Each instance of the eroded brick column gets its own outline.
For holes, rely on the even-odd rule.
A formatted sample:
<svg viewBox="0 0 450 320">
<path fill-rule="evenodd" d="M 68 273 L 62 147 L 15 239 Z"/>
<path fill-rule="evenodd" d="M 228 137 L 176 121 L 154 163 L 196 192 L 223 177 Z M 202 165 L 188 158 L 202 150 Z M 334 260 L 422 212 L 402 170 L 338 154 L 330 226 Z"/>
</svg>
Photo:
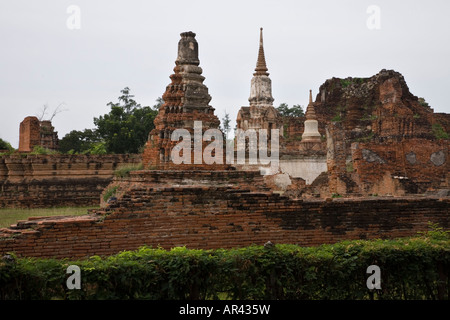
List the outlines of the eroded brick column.
<svg viewBox="0 0 450 320">
<path fill-rule="evenodd" d="M 170 75 L 171 82 L 167 87 L 163 96 L 164 104 L 160 107 L 159 112 L 154 121 L 155 127 L 150 133 L 143 156 L 143 163 L 146 168 L 155 169 L 186 169 L 194 167 L 202 167 L 203 163 L 194 165 L 194 154 L 191 155 L 191 159 L 194 166 L 180 165 L 174 165 L 171 159 L 171 154 L 173 147 L 179 142 L 171 140 L 173 131 L 177 129 L 184 129 L 188 131 L 192 137 L 191 148 L 193 153 L 194 147 L 194 125 L 195 121 L 201 122 L 202 129 L 201 135 L 208 129 L 219 129 L 220 121 L 214 113 L 214 108 L 209 105 L 211 98 L 208 92 L 208 88 L 203 84 L 205 77 L 202 76 L 202 69 L 199 65 L 198 50 L 198 44 L 195 38 L 196 34 L 192 32 L 183 32 L 178 44 L 178 55 L 175 63 L 174 74 Z M 205 147 L 208 143 L 202 142 L 202 154 Z"/>
<path fill-rule="evenodd" d="M 340 177 L 346 174 L 346 138 L 345 131 L 340 122 L 334 122 L 326 127 L 327 141 L 327 166 L 329 178 L 329 186 L 330 194 L 345 194 L 346 192 L 345 188 L 340 181 Z"/>
</svg>

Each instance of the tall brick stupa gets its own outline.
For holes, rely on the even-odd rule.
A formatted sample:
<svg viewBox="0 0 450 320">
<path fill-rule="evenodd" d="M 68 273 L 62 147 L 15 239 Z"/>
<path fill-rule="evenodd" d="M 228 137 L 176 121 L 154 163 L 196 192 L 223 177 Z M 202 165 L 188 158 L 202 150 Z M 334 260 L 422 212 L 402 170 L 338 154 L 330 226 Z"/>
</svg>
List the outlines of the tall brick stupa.
<svg viewBox="0 0 450 320">
<path fill-rule="evenodd" d="M 194 129 L 199 132 L 198 125 L 201 121 L 201 134 L 210 129 L 218 129 L 220 124 L 218 117 L 214 113 L 214 108 L 209 105 L 211 98 L 208 92 L 208 88 L 203 84 L 205 78 L 202 74 L 202 69 L 199 65 L 198 43 L 193 32 L 183 32 L 178 43 L 178 55 L 175 62 L 174 73 L 170 77 L 171 81 L 163 95 L 164 104 L 160 107 L 159 112 L 154 121 L 155 127 L 150 133 L 143 155 L 143 163 L 145 168 L 156 169 L 175 169 L 200 168 L 205 165 L 204 160 L 198 158 L 199 154 L 194 155 L 195 145 L 201 143 L 203 151 L 209 142 L 194 140 Z M 172 141 L 172 134 L 175 129 L 186 129 L 191 135 L 192 139 L 191 144 L 192 148 L 191 165 L 186 164 L 178 165 L 172 162 L 172 150 L 181 140 Z"/>
</svg>

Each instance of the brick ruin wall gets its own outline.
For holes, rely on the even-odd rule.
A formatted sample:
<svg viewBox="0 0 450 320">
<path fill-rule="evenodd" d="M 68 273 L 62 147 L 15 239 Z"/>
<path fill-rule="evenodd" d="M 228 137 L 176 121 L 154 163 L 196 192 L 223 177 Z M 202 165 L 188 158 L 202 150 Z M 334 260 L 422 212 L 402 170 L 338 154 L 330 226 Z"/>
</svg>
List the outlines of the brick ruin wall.
<svg viewBox="0 0 450 320">
<path fill-rule="evenodd" d="M 352 143 L 352 152 L 353 169 L 357 176 L 356 181 L 364 193 L 402 195 L 407 194 L 421 194 L 441 189 L 450 189 L 450 167 L 449 150 L 450 144 L 448 140 L 431 140 L 415 138 L 399 141 L 384 141 L 365 143 Z"/>
<path fill-rule="evenodd" d="M 14 252 L 19 256 L 66 258 L 84 258 L 94 255 L 106 256 L 125 250 L 134 250 L 144 245 L 155 247 L 160 246 L 167 249 L 177 246 L 204 249 L 242 247 L 254 244 L 261 245 L 267 242 L 296 244 L 304 246 L 312 246 L 349 239 L 368 239 L 412 236 L 428 229 L 428 222 L 438 223 L 445 228 L 449 227 L 448 215 L 450 204 L 449 198 L 420 197 L 347 199 L 295 200 L 267 191 L 250 191 L 251 177 L 240 178 L 234 173 L 214 173 L 208 178 L 208 172 L 202 174 L 196 182 L 176 183 L 161 183 L 163 175 L 150 172 L 146 174 L 139 174 L 128 181 L 122 181 L 126 187 L 125 192 L 112 207 L 98 210 L 93 210 L 86 216 L 31 218 L 7 229 L 0 229 L 0 254 Z M 227 177 L 237 183 L 229 185 L 225 183 Z M 221 179 L 223 183 L 217 185 L 211 182 L 215 179 Z M 189 177 L 196 176 L 191 172 Z"/>
<path fill-rule="evenodd" d="M 61 206 L 97 206 L 100 201 L 100 195 L 105 187 L 111 182 L 115 169 L 123 165 L 131 163 L 141 163 L 141 155 L 26 155 L 14 154 L 0 157 L 0 208 L 7 207 L 31 208 Z"/>
<path fill-rule="evenodd" d="M 46 120 L 40 121 L 37 117 L 33 116 L 28 116 L 20 123 L 19 138 L 19 152 L 32 152 L 35 146 L 40 146 L 47 149 L 52 150 L 57 150 L 59 142 L 57 132 L 55 132 L 50 120 Z"/>
<path fill-rule="evenodd" d="M 25 118 L 20 124 L 19 135 L 20 135 L 19 142 L 19 152 L 29 152 L 33 151 L 33 147 L 40 144 L 41 140 L 40 129 L 40 123 L 37 117 L 30 116 Z"/>
<path fill-rule="evenodd" d="M 354 196 L 385 195 L 402 196 L 408 194 L 421 194 L 450 190 L 450 163 L 449 159 L 450 141 L 442 139 L 412 138 L 405 139 L 398 137 L 377 138 L 369 142 L 356 142 L 347 135 L 341 123 L 333 123 L 327 127 L 327 161 L 328 185 L 331 193 Z"/>
</svg>

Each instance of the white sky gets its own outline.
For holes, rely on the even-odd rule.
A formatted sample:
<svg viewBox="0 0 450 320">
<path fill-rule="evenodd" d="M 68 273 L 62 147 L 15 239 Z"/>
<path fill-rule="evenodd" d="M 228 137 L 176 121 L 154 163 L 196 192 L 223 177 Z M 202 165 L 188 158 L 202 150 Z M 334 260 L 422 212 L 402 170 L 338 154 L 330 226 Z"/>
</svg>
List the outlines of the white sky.
<svg viewBox="0 0 450 320">
<path fill-rule="evenodd" d="M 94 127 L 93 118 L 109 112 L 108 101 L 116 102 L 122 89 L 128 85 L 138 104 L 153 105 L 169 83 L 177 53 L 177 45 L 181 32 L 194 31 L 199 45 L 199 58 L 206 84 L 212 97 L 211 104 L 221 120 L 226 110 L 234 121 L 240 107 L 248 104 L 251 77 L 256 64 L 260 27 L 264 27 L 264 49 L 273 87 L 274 105 L 282 103 L 307 105 L 310 88 L 316 96 L 319 87 L 325 80 L 334 77 L 370 77 L 383 69 L 393 69 L 403 74 L 412 93 L 425 99 L 436 112 L 450 113 L 450 105 L 446 97 L 450 88 L 450 0 L 403 1 L 359 0 L 258 1 L 248 0 L 209 1 L 203 0 L 180 1 L 98 0 L 58 0 L 22 1 L 0 0 L 0 137 L 17 148 L 19 140 L 19 124 L 26 116 L 38 114 L 45 103 L 51 111 L 64 101 L 67 110 L 55 116 L 53 123 L 60 139 L 70 131 Z M 380 7 L 380 29 L 370 30 L 366 23 L 373 13 L 366 13 L 370 4 Z M 80 8 L 80 29 L 68 29 L 67 22 L 73 15 L 66 10 L 71 4 Z"/>
</svg>

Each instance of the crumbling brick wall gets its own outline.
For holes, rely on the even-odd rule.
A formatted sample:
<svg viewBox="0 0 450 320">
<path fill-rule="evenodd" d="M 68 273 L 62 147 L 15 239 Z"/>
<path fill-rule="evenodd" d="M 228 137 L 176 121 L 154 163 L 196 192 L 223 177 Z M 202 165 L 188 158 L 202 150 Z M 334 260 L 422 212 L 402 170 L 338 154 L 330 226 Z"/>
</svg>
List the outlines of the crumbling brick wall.
<svg viewBox="0 0 450 320">
<path fill-rule="evenodd" d="M 329 194 L 331 195 L 360 194 L 360 187 L 353 173 L 348 170 L 349 146 L 349 141 L 347 137 L 347 134 L 341 122 L 335 122 L 328 125 L 326 129 L 327 133 L 327 165 Z"/>
<path fill-rule="evenodd" d="M 449 227 L 448 215 L 450 204 L 449 198 L 382 198 L 360 199 L 294 200 L 266 191 L 251 191 L 245 187 L 250 185 L 251 179 L 247 181 L 241 180 L 242 185 L 225 185 L 227 177 L 239 183 L 239 177 L 233 177 L 227 173 L 215 174 L 208 184 L 207 172 L 203 172 L 196 182 L 174 185 L 156 182 L 164 177 L 159 174 L 137 172 L 128 182 L 128 188 L 112 207 L 94 211 L 87 216 L 38 218 L 22 221 L 12 228 L 0 230 L 0 254 L 13 251 L 19 256 L 84 258 L 94 255 L 109 255 L 125 250 L 133 250 L 144 245 L 156 247 L 160 246 L 167 249 L 176 246 L 205 249 L 241 247 L 256 244 L 261 245 L 267 242 L 298 244 L 304 246 L 312 246 L 349 239 L 367 239 L 412 236 L 418 232 L 427 230 L 429 221 L 440 224 L 444 229 Z M 222 181 L 218 186 L 214 183 L 218 178 Z"/>
<path fill-rule="evenodd" d="M 50 150 L 57 150 L 59 141 L 57 133 L 49 120 L 40 121 L 37 117 L 33 116 L 29 116 L 24 119 L 20 124 L 19 141 L 19 152 L 32 152 L 35 146 L 40 146 Z"/>
<path fill-rule="evenodd" d="M 141 159 L 140 155 L 28 155 L 15 154 L 0 157 L 0 207 L 41 207 L 64 206 L 82 206 L 99 205 L 100 195 L 103 190 L 111 181 L 114 174 L 114 170 L 122 165 L 134 163 L 139 163 Z"/>
<path fill-rule="evenodd" d="M 18 152 L 29 152 L 33 151 L 34 146 L 40 145 L 40 123 L 37 117 L 29 116 L 24 119 L 20 124 L 19 135 L 19 147 Z"/>
<path fill-rule="evenodd" d="M 54 127 L 52 125 L 51 121 L 47 120 L 40 122 L 40 145 L 45 148 L 51 150 L 58 150 L 59 146 L 59 141 L 57 132 L 54 131 Z"/>
<path fill-rule="evenodd" d="M 392 139 L 366 143 L 354 143 L 352 146 L 352 151 L 353 168 L 358 176 L 360 181 L 361 186 L 367 193 L 388 194 L 423 193 L 428 190 L 450 188 L 449 179 L 450 166 L 449 151 L 449 140 L 433 140 L 415 138 L 398 141 Z"/>
</svg>

